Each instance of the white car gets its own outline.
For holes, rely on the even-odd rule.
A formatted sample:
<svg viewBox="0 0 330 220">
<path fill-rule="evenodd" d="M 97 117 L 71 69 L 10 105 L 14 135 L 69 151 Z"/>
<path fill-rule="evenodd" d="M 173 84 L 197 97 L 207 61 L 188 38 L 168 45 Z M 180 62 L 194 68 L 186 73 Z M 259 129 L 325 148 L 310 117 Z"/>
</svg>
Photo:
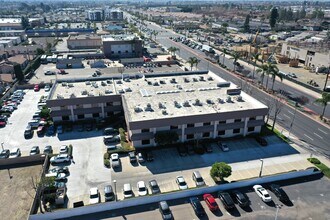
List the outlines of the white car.
<svg viewBox="0 0 330 220">
<path fill-rule="evenodd" d="M 50 163 L 58 163 L 69 162 L 70 160 L 70 156 L 69 158 L 68 154 L 60 154 L 56 156 L 54 156 L 50 159 Z"/>
<path fill-rule="evenodd" d="M 128 183 L 126 184 L 124 184 L 123 193 L 124 194 L 124 198 L 128 198 L 133 197 L 133 192 L 130 184 Z"/>
<path fill-rule="evenodd" d="M 188 187 L 183 176 L 177 176 L 176 178 L 176 182 L 178 185 L 180 190 L 184 190 L 189 188 Z"/>
<path fill-rule="evenodd" d="M 16 158 L 21 156 L 21 152 L 19 148 L 15 148 L 11 150 L 9 156 L 9 158 Z"/>
<path fill-rule="evenodd" d="M 140 181 L 137 183 L 137 187 L 139 196 L 144 196 L 148 194 L 148 192 L 145 184 L 144 181 Z"/>
<path fill-rule="evenodd" d="M 90 191 L 90 204 L 96 204 L 100 202 L 99 192 L 97 187 L 93 187 L 95 188 L 91 188 Z"/>
<path fill-rule="evenodd" d="M 111 155 L 111 164 L 113 168 L 119 167 L 120 165 L 119 155 L 116 153 L 112 154 Z"/>
<path fill-rule="evenodd" d="M 220 142 L 218 142 L 218 144 L 222 150 L 222 151 L 226 152 L 229 151 L 229 147 L 227 146 L 228 145 Z"/>
<path fill-rule="evenodd" d="M 48 85 L 46 85 L 44 89 L 46 93 L 47 92 L 50 91 L 50 86 Z"/>
<path fill-rule="evenodd" d="M 265 202 L 271 202 L 272 200 L 271 196 L 269 194 L 266 189 L 265 189 L 260 185 L 254 185 L 253 188 L 259 197 Z"/>
<path fill-rule="evenodd" d="M 64 154 L 68 153 L 68 146 L 64 145 L 63 144 L 60 148 L 60 154 Z"/>
</svg>

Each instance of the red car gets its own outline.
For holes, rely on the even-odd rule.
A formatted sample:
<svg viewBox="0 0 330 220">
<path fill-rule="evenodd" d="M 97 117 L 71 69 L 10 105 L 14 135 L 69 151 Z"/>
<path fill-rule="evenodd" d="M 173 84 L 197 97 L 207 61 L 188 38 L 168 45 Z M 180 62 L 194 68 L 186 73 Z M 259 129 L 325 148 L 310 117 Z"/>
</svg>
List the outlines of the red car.
<svg viewBox="0 0 330 220">
<path fill-rule="evenodd" d="M 34 86 L 34 91 L 36 92 L 40 90 L 40 88 L 38 84 Z"/>
<path fill-rule="evenodd" d="M 211 194 L 204 194 L 203 197 L 204 200 L 210 210 L 211 211 L 215 211 L 219 209 L 219 208 L 214 198 Z"/>
</svg>

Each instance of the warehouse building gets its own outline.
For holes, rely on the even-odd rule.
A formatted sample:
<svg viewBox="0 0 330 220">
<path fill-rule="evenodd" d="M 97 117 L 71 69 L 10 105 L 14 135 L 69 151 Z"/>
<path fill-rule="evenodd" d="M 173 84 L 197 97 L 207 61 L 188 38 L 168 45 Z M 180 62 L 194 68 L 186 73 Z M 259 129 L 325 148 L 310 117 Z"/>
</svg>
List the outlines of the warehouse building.
<svg viewBox="0 0 330 220">
<path fill-rule="evenodd" d="M 143 46 L 142 45 L 142 40 L 136 36 L 134 35 L 105 35 L 107 36 L 102 36 L 103 49 L 104 55 L 108 58 L 125 58 L 138 57 L 142 57 Z"/>
<path fill-rule="evenodd" d="M 183 72 L 179 74 L 161 74 L 157 76 L 148 76 L 120 79 L 105 79 L 97 81 L 67 82 L 55 84 L 50 94 L 47 104 L 51 109 L 51 115 L 55 123 L 63 121 L 74 121 L 103 118 L 117 114 L 123 111 L 128 129 L 128 135 L 134 147 L 151 147 L 156 145 L 154 137 L 157 132 L 171 131 L 177 133 L 181 142 L 197 139 L 225 137 L 230 137 L 239 135 L 243 136 L 253 133 L 259 133 L 264 122 L 264 118 L 268 111 L 266 106 L 243 92 L 234 85 L 211 73 L 191 73 Z"/>
</svg>

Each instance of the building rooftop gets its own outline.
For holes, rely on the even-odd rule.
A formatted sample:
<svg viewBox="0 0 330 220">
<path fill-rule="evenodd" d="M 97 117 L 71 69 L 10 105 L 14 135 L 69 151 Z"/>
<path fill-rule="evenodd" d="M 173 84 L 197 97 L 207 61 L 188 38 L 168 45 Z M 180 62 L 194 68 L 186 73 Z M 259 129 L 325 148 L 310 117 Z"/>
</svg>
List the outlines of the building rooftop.
<svg viewBox="0 0 330 220">
<path fill-rule="evenodd" d="M 0 18 L 0 24 L 9 23 L 16 23 L 21 24 L 21 19 L 19 18 Z"/>
<path fill-rule="evenodd" d="M 129 121 L 139 121 L 156 119 L 161 118 L 170 118 L 184 116 L 225 112 L 263 108 L 268 107 L 243 92 L 237 94 L 237 86 L 229 82 L 225 82 L 224 80 L 212 73 L 206 74 L 187 74 L 183 75 L 159 76 L 144 77 L 137 79 L 114 79 L 99 81 L 78 82 L 57 84 L 52 93 L 51 99 L 63 99 L 94 96 L 123 95 L 123 105 L 126 109 Z M 231 91 L 233 94 L 226 94 Z"/>
<path fill-rule="evenodd" d="M 70 35 L 68 39 L 69 40 L 79 40 L 94 39 L 101 39 L 101 38 L 100 36 L 91 34 L 92 35 L 87 34 L 89 35 Z"/>
<path fill-rule="evenodd" d="M 106 36 L 102 36 L 102 41 L 125 41 L 125 40 L 127 41 L 132 40 L 139 37 L 135 36 L 136 35 L 104 35 Z"/>
</svg>

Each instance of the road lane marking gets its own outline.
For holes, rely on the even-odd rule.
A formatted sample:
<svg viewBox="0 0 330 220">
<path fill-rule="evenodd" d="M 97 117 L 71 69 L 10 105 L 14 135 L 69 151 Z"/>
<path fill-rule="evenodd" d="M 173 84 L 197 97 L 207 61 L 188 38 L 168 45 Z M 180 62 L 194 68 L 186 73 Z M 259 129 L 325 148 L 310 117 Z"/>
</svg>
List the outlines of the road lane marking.
<svg viewBox="0 0 330 220">
<path fill-rule="evenodd" d="M 289 113 L 293 115 L 295 114 L 293 112 L 288 110 Z"/>
<path fill-rule="evenodd" d="M 313 134 L 319 137 L 319 138 L 323 139 L 323 137 L 316 133 Z"/>
<path fill-rule="evenodd" d="M 318 129 L 319 131 L 325 134 L 329 134 L 328 133 L 324 131 L 319 128 Z"/>
<path fill-rule="evenodd" d="M 282 115 L 290 119 L 291 117 L 285 114 Z"/>
<path fill-rule="evenodd" d="M 305 134 L 303 135 L 305 136 L 311 140 L 313 141 L 314 139 Z"/>
</svg>

